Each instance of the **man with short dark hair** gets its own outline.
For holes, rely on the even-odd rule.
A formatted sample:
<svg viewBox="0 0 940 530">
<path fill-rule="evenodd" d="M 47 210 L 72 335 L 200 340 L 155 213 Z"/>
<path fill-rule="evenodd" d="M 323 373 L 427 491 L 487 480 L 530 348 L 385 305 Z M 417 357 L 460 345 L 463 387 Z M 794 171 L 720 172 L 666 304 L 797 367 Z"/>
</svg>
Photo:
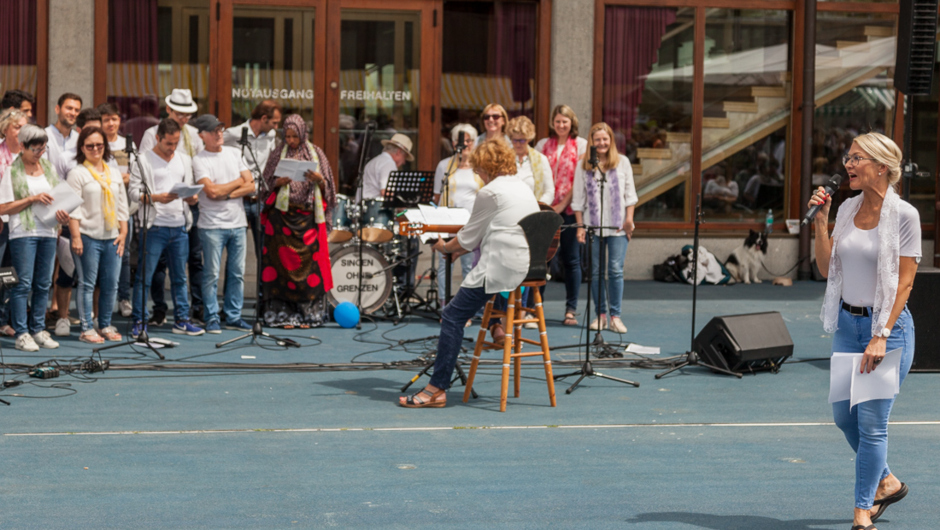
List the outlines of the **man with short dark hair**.
<svg viewBox="0 0 940 530">
<path fill-rule="evenodd" d="M 193 184 L 192 159 L 177 150 L 177 145 L 180 140 L 180 125 L 168 117 L 159 123 L 156 134 L 157 142 L 152 149 L 140 154 L 140 163 L 131 167 L 130 197 L 133 202 L 140 204 L 136 220 L 146 232 L 146 246 L 143 250 L 142 282 L 138 281 L 134 286 L 131 336 L 135 338 L 146 328 L 142 303 L 143 289 L 149 290 L 158 259 L 166 248 L 174 302 L 175 323 L 173 333 L 194 336 L 203 334 L 204 330 L 193 325 L 190 320 L 186 275 L 186 261 L 189 248 L 188 232 L 194 220 L 188 207 L 197 203 L 198 196 L 182 198 L 170 191 L 176 183 Z M 152 194 L 148 197 L 145 193 L 145 189 Z"/>
<path fill-rule="evenodd" d="M 206 332 L 211 333 L 221 333 L 220 311 L 217 298 L 219 277 L 223 250 L 227 252 L 223 315 L 225 328 L 249 332 L 251 327 L 242 317 L 244 294 L 244 276 L 246 256 L 246 235 L 247 221 L 242 198 L 256 191 L 254 180 L 238 151 L 231 147 L 223 146 L 223 133 L 225 126 L 212 114 L 204 114 L 193 121 L 206 147 L 193 161 L 194 181 L 204 186 L 200 196 L 201 210 L 198 222 L 199 234 L 204 252 L 205 268 L 203 272 L 202 291 L 205 308 Z"/>
<path fill-rule="evenodd" d="M 224 135 L 224 146 L 232 147 L 242 152 L 240 141 L 243 130 L 247 130 L 247 138 L 251 153 L 245 148 L 243 154 L 243 161 L 256 180 L 260 180 L 270 154 L 274 147 L 277 139 L 276 131 L 280 125 L 282 117 L 282 110 L 279 104 L 273 100 L 264 100 L 257 105 L 252 112 L 250 119 L 242 124 L 225 130 Z M 258 237 L 260 207 L 257 192 L 243 198 L 247 221 L 254 237 Z M 254 244 L 257 262 L 260 263 L 260 258 L 257 254 L 257 245 Z"/>
<path fill-rule="evenodd" d="M 15 108 L 25 113 L 31 119 L 33 115 L 34 98 L 32 94 L 18 89 L 12 89 L 5 92 L 2 98 L 2 103 L 0 103 L 0 111 L 10 108 Z"/>
<path fill-rule="evenodd" d="M 45 129 L 49 139 L 45 156 L 56 169 L 60 158 L 64 157 L 68 158 L 70 154 L 73 159 L 77 151 L 75 147 L 79 133 L 74 129 L 82 104 L 81 96 L 71 93 L 64 93 L 59 98 L 54 110 L 56 117 L 56 121 Z M 68 175 L 59 173 L 60 179 L 65 180 Z"/>
</svg>

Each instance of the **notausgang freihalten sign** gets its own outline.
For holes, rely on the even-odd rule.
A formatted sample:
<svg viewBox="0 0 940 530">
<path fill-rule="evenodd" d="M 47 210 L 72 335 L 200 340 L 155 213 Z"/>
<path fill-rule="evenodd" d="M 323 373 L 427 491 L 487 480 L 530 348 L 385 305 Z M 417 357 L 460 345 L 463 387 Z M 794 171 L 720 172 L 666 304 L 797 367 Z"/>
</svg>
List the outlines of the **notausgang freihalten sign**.
<svg viewBox="0 0 940 530">
<path fill-rule="evenodd" d="M 289 89 L 232 88 L 232 98 L 273 99 L 314 99 L 314 93 L 313 89 L 303 89 L 299 90 Z M 403 102 L 412 100 L 412 91 L 381 91 L 359 90 L 340 90 L 340 100 L 367 101 L 399 101 Z"/>
<path fill-rule="evenodd" d="M 359 90 L 340 90 L 340 100 L 369 101 L 373 100 L 390 101 L 412 101 L 412 91 L 381 91 Z"/>
</svg>

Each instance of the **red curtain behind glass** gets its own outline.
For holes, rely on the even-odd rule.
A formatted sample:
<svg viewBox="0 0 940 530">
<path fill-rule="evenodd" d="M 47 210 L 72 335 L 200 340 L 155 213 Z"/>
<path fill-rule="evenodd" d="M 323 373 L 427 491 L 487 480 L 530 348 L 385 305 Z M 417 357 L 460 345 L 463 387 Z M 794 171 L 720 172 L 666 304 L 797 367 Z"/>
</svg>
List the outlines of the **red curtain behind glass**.
<svg viewBox="0 0 940 530">
<path fill-rule="evenodd" d="M 630 138 L 644 90 L 644 79 L 657 61 L 657 54 L 667 27 L 676 20 L 675 8 L 659 8 L 608 6 L 605 13 L 604 85 L 603 118 L 613 129 L 622 131 L 626 139 Z M 624 149 L 626 145 L 618 145 L 618 149 Z"/>
<path fill-rule="evenodd" d="M 496 31 L 496 74 L 511 78 L 513 102 L 527 103 L 533 97 L 530 84 L 535 77 L 537 14 L 536 3 L 527 3 L 496 2 L 495 7 Z"/>
<path fill-rule="evenodd" d="M 108 62 L 127 62 L 158 63 L 157 30 L 157 0 L 109 0 L 109 19 L 108 23 L 109 43 Z"/>
<path fill-rule="evenodd" d="M 0 17 L 0 65 L 36 65 L 36 0 L 4 0 L 3 5 L 3 13 Z"/>
</svg>

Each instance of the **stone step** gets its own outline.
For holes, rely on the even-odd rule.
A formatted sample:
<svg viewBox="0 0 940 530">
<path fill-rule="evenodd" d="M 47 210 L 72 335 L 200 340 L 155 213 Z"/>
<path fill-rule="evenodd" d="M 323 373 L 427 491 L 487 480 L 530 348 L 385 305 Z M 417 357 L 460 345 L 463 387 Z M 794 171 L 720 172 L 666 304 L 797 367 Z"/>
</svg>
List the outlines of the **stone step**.
<svg viewBox="0 0 940 530">
<path fill-rule="evenodd" d="M 868 37 L 889 37 L 895 34 L 893 27 L 885 26 L 865 26 L 863 34 Z"/>
<path fill-rule="evenodd" d="M 726 129 L 730 127 L 730 119 L 726 118 L 712 117 L 703 117 L 703 127 L 708 128 L 719 128 Z"/>
<path fill-rule="evenodd" d="M 759 105 L 755 102 L 731 101 L 726 101 L 722 103 L 724 112 L 733 112 L 756 113 L 759 111 Z"/>
<path fill-rule="evenodd" d="M 641 159 L 668 159 L 672 158 L 672 151 L 667 148 L 639 148 L 637 151 L 637 158 Z"/>
<path fill-rule="evenodd" d="M 786 97 L 786 87 L 782 86 L 753 86 L 751 89 L 751 97 Z"/>
<path fill-rule="evenodd" d="M 642 164 L 631 164 L 632 168 L 633 175 L 636 176 L 642 175 L 643 171 L 643 167 Z"/>
<path fill-rule="evenodd" d="M 691 133 L 673 132 L 666 132 L 666 143 L 690 143 L 692 139 Z"/>
<path fill-rule="evenodd" d="M 845 50 L 851 48 L 851 52 L 865 52 L 869 51 L 870 47 L 869 43 L 865 41 L 850 41 L 836 40 L 836 48 L 839 50 Z"/>
</svg>

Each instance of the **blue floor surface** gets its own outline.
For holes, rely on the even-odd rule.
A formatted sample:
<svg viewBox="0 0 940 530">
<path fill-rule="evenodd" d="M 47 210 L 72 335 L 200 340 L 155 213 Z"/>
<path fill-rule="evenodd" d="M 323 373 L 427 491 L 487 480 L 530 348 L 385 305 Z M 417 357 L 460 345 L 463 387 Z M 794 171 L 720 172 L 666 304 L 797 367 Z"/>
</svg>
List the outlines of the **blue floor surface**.
<svg viewBox="0 0 940 530">
<path fill-rule="evenodd" d="M 739 380 L 693 367 L 656 381 L 655 371 L 599 359 L 596 370 L 641 383 L 639 389 L 603 379 L 587 379 L 572 395 L 564 392 L 574 377 L 556 383 L 558 407 L 550 408 L 541 364 L 524 365 L 521 398 L 510 398 L 506 413 L 499 413 L 499 375 L 495 365 L 486 365 L 474 386 L 481 398 L 462 404 L 462 386 L 454 386 L 445 409 L 409 410 L 395 406 L 400 389 L 421 367 L 412 363 L 433 347 L 433 341 L 398 342 L 431 337 L 439 331 L 436 322 L 412 317 L 403 325 L 364 323 L 362 332 L 331 327 L 280 332 L 306 344 L 300 349 L 246 346 L 216 351 L 214 344 L 237 333 L 179 339 L 165 326 L 153 335 L 182 341 L 182 347 L 166 350 L 166 363 L 123 347 L 106 355 L 114 367 L 92 380 L 68 377 L 5 389 L 0 396 L 13 404 L 0 407 L 0 447 L 6 466 L 0 476 L 0 528 L 447 528 L 849 529 L 853 503 L 854 455 L 833 423 L 828 403 L 828 361 L 830 339 L 818 319 L 824 284 L 800 282 L 790 289 L 763 285 L 700 288 L 696 329 L 716 315 L 780 311 L 795 344 L 794 358 L 777 373 L 750 374 Z M 877 528 L 918 529 L 934 528 L 940 485 L 934 463 L 940 444 L 940 415 L 937 411 L 938 374 L 910 374 L 892 412 L 889 460 L 893 471 L 912 488 L 909 497 L 889 509 Z M 605 331 L 607 341 L 630 341 L 663 349 L 656 359 L 683 353 L 690 343 L 691 287 L 650 282 L 627 282 L 623 312 L 629 332 L 621 337 Z M 14 351 L 11 339 L 0 340 L 6 363 L 88 360 L 91 348 L 72 335 L 57 349 L 29 355 Z M 551 283 L 545 297 L 551 345 L 579 343 L 580 329 L 561 326 L 564 287 Z M 561 374 L 577 368 L 578 349 L 553 350 L 554 371 Z M 332 371 L 291 371 L 293 363 L 336 365 Z"/>
</svg>

